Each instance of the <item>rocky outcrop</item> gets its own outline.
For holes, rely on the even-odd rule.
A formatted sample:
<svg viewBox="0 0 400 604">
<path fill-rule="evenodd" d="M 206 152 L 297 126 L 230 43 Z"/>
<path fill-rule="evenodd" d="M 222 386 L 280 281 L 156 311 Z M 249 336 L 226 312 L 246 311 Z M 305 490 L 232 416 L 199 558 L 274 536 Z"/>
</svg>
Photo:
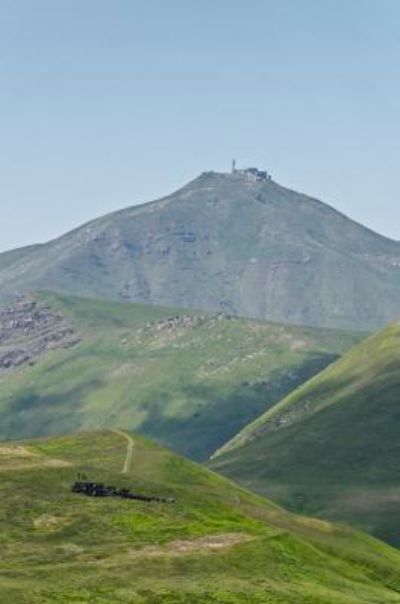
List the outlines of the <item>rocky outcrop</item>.
<svg viewBox="0 0 400 604">
<path fill-rule="evenodd" d="M 34 364 L 37 358 L 50 349 L 70 347 L 78 342 L 79 338 L 71 326 L 62 315 L 54 311 L 51 307 L 32 298 L 20 297 L 13 305 L 0 310 L 0 374 L 25 364 Z"/>
<path fill-rule="evenodd" d="M 176 315 L 168 317 L 155 322 L 150 322 L 146 324 L 144 329 L 154 329 L 157 331 L 175 331 L 179 329 L 194 328 L 208 323 L 211 327 L 213 323 L 223 320 L 231 320 L 235 317 L 229 314 L 221 312 L 216 313 L 193 315 L 184 314 L 180 315 Z"/>
</svg>

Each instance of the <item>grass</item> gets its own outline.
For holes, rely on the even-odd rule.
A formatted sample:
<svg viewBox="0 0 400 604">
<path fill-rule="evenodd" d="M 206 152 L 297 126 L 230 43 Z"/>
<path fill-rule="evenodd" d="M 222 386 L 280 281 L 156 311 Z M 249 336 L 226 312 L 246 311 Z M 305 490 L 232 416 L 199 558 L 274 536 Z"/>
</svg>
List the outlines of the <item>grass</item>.
<svg viewBox="0 0 400 604">
<path fill-rule="evenodd" d="M 294 510 L 326 518 L 348 522 L 396 545 L 400 545 L 400 491 L 398 479 L 400 471 L 400 446 L 398 440 L 400 381 L 400 324 L 393 324 L 383 331 L 369 338 L 354 348 L 335 363 L 300 387 L 243 430 L 223 448 L 213 462 L 213 467 L 240 481 L 248 487 L 266 495 Z"/>
<path fill-rule="evenodd" d="M 134 455 L 128 474 L 121 474 L 126 452 L 126 441 L 119 433 L 105 431 L 23 442 L 8 442 L 0 445 L 0 531 L 2 536 L 0 590 L 0 601 L 16 604 L 101 603 L 167 604 L 189 603 L 207 604 L 260 603 L 332 604 L 391 603 L 400 602 L 400 554 L 388 546 L 362 534 L 324 522 L 293 515 L 221 477 L 141 437 L 134 436 Z M 93 499 L 71 493 L 70 486 L 79 470 L 86 472 L 91 479 L 128 487 L 139 492 L 176 498 L 175 504 L 148 503 L 116 499 Z"/>
<path fill-rule="evenodd" d="M 81 343 L 72 348 L 49 352 L 32 367 L 23 367 L 0 382 L 0 438 L 21 438 L 64 433 L 76 430 L 122 425 L 150 436 L 197 460 L 204 460 L 248 423 L 258 416 L 294 388 L 325 367 L 361 338 L 363 334 L 273 324 L 175 309 L 89 300 L 41 293 L 40 300 L 68 318 L 81 337 Z M 180 325 L 175 329 L 161 329 L 157 322 L 168 317 L 182 314 L 193 319 L 188 325 Z"/>
</svg>

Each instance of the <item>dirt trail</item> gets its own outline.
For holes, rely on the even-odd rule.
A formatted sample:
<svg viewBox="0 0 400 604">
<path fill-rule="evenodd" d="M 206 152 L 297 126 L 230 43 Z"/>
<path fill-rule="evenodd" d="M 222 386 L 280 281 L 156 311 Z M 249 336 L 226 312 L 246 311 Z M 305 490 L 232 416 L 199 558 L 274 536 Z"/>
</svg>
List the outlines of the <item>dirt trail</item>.
<svg viewBox="0 0 400 604">
<path fill-rule="evenodd" d="M 120 567 L 134 560 L 142 560 L 145 558 L 154 558 L 166 556 L 177 557 L 185 556 L 198 553 L 206 553 L 226 550 L 245 543 L 255 540 L 255 536 L 244 533 L 225 533 L 208 535 L 192 540 L 176 540 L 161 546 L 149 545 L 139 549 L 133 549 L 129 550 L 122 555 L 117 554 L 108 558 L 100 559 L 86 559 L 86 561 L 97 566 L 113 568 Z"/>
<path fill-rule="evenodd" d="M 128 434 L 121 430 L 117 429 L 114 429 L 111 431 L 123 437 L 127 442 L 127 451 L 122 470 L 122 473 L 125 474 L 129 471 L 132 458 L 133 454 L 134 441 L 132 437 Z"/>
</svg>

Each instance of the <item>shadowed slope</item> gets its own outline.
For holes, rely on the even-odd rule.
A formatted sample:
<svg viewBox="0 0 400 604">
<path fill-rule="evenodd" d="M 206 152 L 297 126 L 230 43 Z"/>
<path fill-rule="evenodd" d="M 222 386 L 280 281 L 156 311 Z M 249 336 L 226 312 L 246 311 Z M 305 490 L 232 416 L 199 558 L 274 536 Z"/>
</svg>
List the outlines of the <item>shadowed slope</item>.
<svg viewBox="0 0 400 604">
<path fill-rule="evenodd" d="M 213 467 L 237 479 L 251 488 L 268 495 L 293 509 L 353 523 L 395 544 L 400 544 L 400 491 L 399 487 L 400 465 L 399 447 L 400 425 L 400 324 L 396 324 L 367 339 L 321 373 L 310 380 L 245 428 L 219 451 L 213 462 Z"/>
<path fill-rule="evenodd" d="M 39 436 L 99 427 L 123 425 L 151 436 L 196 459 L 205 459 L 239 430 L 287 393 L 323 368 L 360 338 L 361 334 L 262 323 L 228 316 L 75 298 L 47 294 L 38 297 L 37 314 L 45 306 L 47 315 L 61 317 L 73 331 L 73 337 L 80 342 L 69 348 L 50 351 L 30 360 L 34 365 L 23 365 L 0 382 L 0 438 Z M 7 348 L 12 347 L 14 330 L 8 330 Z M 15 329 L 16 345 L 21 348 L 20 330 Z M 0 332 L 0 359 L 3 345 Z"/>
</svg>

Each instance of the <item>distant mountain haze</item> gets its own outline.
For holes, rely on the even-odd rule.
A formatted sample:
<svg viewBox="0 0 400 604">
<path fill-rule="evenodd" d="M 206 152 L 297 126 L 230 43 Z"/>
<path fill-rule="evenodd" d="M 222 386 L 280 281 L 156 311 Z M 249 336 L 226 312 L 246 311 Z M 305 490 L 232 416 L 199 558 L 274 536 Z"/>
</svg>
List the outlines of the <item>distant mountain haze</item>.
<svg viewBox="0 0 400 604">
<path fill-rule="evenodd" d="M 241 172 L 229 174 L 206 172 L 176 192 L 160 200 L 112 213 L 88 223 L 49 243 L 20 249 L 0 254 L 0 301 L 4 303 L 21 291 L 46 290 L 91 297 L 227 312 L 237 315 L 279 322 L 363 330 L 374 329 L 400 317 L 400 243 L 384 237 L 356 223 L 322 202 L 285 188 L 270 180 Z"/>
</svg>

